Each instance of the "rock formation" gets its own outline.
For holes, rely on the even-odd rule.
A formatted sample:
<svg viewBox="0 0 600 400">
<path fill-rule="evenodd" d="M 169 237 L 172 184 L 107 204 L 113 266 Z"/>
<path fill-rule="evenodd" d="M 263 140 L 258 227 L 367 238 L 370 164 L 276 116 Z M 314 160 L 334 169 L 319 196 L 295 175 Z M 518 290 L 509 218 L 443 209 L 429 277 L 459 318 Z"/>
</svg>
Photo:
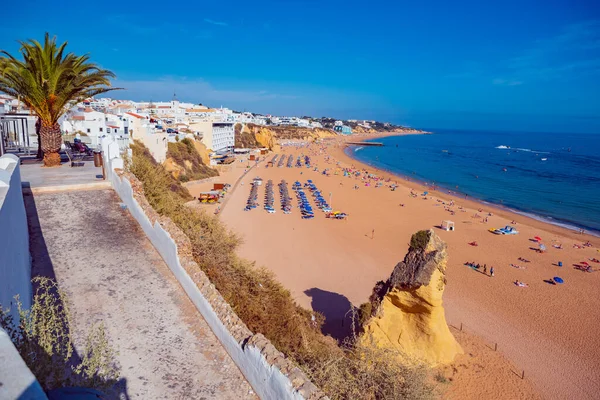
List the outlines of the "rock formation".
<svg viewBox="0 0 600 400">
<path fill-rule="evenodd" d="M 446 282 L 445 275 L 447 260 L 447 246 L 433 230 L 416 232 L 411 239 L 409 251 L 402 262 L 396 265 L 389 279 L 385 282 L 379 282 L 374 289 L 369 303 L 362 306 L 363 333 L 360 339 L 366 344 L 396 349 L 410 357 L 429 365 L 447 364 L 453 361 L 456 354 L 462 353 L 462 349 L 449 330 L 446 321 L 442 301 L 442 297 Z"/>
<path fill-rule="evenodd" d="M 279 147 L 276 140 L 297 139 L 310 141 L 321 138 L 337 136 L 334 132 L 330 130 L 318 128 L 295 127 L 289 126 L 269 126 L 269 127 L 252 124 L 241 124 L 237 123 L 235 129 L 235 143 L 236 147 L 243 147 L 250 148 L 265 147 L 273 151 L 278 151 Z"/>
</svg>

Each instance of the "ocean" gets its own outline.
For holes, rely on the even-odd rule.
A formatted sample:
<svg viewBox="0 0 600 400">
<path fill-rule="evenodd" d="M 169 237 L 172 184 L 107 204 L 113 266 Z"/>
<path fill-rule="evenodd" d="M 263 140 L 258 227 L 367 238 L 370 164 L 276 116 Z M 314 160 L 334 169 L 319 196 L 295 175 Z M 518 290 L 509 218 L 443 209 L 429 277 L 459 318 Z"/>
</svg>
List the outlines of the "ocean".
<svg viewBox="0 0 600 400">
<path fill-rule="evenodd" d="M 600 235 L 600 134 L 542 133 L 451 130 L 435 129 L 431 135 L 413 135 L 378 138 L 373 141 L 385 143 L 383 147 L 369 146 L 350 146 L 346 151 L 348 155 L 364 163 L 411 179 L 445 188 L 489 203 L 497 205 L 558 225 L 585 229 L 591 233 Z"/>
</svg>

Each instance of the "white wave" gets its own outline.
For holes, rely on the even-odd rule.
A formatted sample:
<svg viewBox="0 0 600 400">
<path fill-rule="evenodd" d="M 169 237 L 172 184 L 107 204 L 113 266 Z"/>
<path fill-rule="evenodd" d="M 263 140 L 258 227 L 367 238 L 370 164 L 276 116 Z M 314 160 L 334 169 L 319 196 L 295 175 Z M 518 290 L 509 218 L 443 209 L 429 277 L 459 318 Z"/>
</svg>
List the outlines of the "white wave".
<svg viewBox="0 0 600 400">
<path fill-rule="evenodd" d="M 354 152 L 358 152 L 360 150 L 364 148 L 365 147 L 360 146 L 362 147 L 357 147 L 354 151 Z"/>
<path fill-rule="evenodd" d="M 541 154 L 551 154 L 548 152 L 542 151 L 538 151 L 530 149 L 520 148 L 516 148 L 513 150 L 517 150 L 525 152 L 531 152 Z"/>
<path fill-rule="evenodd" d="M 526 152 L 531 152 L 541 154 L 550 154 L 549 152 L 532 150 L 533 149 L 521 148 L 512 148 L 509 146 L 504 145 L 500 145 L 495 147 L 497 149 L 508 149 L 521 151 Z"/>
</svg>

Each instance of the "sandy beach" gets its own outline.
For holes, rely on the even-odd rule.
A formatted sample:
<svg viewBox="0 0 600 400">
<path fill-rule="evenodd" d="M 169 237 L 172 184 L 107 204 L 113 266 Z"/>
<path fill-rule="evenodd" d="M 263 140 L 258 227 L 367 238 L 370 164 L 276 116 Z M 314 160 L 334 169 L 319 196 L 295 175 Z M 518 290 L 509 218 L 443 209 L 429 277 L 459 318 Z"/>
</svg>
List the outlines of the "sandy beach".
<svg viewBox="0 0 600 400">
<path fill-rule="evenodd" d="M 448 243 L 450 258 L 444 302 L 448 323 L 455 327 L 463 326 L 463 332 L 455 331 L 470 360 L 457 360 L 457 365 L 467 365 L 470 371 L 460 374 L 446 394 L 446 398 L 535 398 L 538 393 L 544 398 L 596 398 L 600 392 L 600 338 L 597 334 L 600 323 L 600 299 L 597 295 L 600 274 L 580 271 L 573 266 L 585 261 L 597 270 L 600 265 L 588 260 L 599 257 L 600 239 L 541 222 L 530 218 L 435 191 L 424 197 L 420 185 L 360 164 L 343 153 L 345 137 L 300 148 L 282 147 L 281 154 L 309 155 L 319 172 L 306 168 L 266 168 L 263 162 L 242 178 L 220 215 L 229 227 L 244 238 L 239 254 L 271 270 L 302 306 L 321 312 L 327 317 L 325 333 L 338 333 L 348 326 L 345 315 L 352 305 L 357 306 L 366 301 L 376 281 L 387 279 L 396 263 L 404 258 L 411 234 L 419 230 L 432 228 Z M 252 179 L 255 175 L 278 184 L 283 178 L 289 183 L 311 179 L 328 199 L 331 192 L 331 208 L 350 214 L 347 220 L 329 220 L 317 209 L 313 220 L 302 220 L 296 206 L 289 216 L 279 211 L 269 215 L 261 207 L 247 212 L 243 211 Z M 364 168 L 385 180 L 380 188 L 372 178 L 369 187 L 361 177 L 343 177 L 341 167 Z M 503 227 L 514 220 L 520 233 L 512 237 L 491 234 L 488 229 Z M 223 180 L 233 184 L 244 170 L 240 162 Z M 438 228 L 443 220 L 453 220 L 457 227 L 453 233 Z M 467 261 L 487 265 L 487 275 L 466 265 Z M 538 244 L 531 240 L 536 236 L 541 237 L 548 250 L 542 254 L 537 252 Z M 556 276 L 563 277 L 565 284 L 555 286 L 544 281 Z M 261 187 L 258 200 L 262 203 L 265 190 Z M 393 191 L 387 186 L 394 182 L 400 186 Z M 321 175 L 324 168 L 330 168 L 330 176 Z M 489 268 L 494 266 L 495 276 L 489 277 Z M 279 196 L 275 187 L 275 202 L 279 206 Z M 515 281 L 524 282 L 528 287 L 516 286 Z M 593 246 L 581 246 L 589 240 Z M 491 350 L 497 343 L 498 353 Z M 353 135 L 353 141 L 362 139 Z"/>
</svg>

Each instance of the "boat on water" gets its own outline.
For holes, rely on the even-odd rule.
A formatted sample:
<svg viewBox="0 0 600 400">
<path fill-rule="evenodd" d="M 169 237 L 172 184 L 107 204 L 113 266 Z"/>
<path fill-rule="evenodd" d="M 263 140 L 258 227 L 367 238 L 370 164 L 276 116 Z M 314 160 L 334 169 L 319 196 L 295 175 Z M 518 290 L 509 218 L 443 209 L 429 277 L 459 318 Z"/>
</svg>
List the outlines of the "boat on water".
<svg viewBox="0 0 600 400">
<path fill-rule="evenodd" d="M 541 161 L 545 161 L 548 159 L 546 158 L 542 158 Z"/>
</svg>

